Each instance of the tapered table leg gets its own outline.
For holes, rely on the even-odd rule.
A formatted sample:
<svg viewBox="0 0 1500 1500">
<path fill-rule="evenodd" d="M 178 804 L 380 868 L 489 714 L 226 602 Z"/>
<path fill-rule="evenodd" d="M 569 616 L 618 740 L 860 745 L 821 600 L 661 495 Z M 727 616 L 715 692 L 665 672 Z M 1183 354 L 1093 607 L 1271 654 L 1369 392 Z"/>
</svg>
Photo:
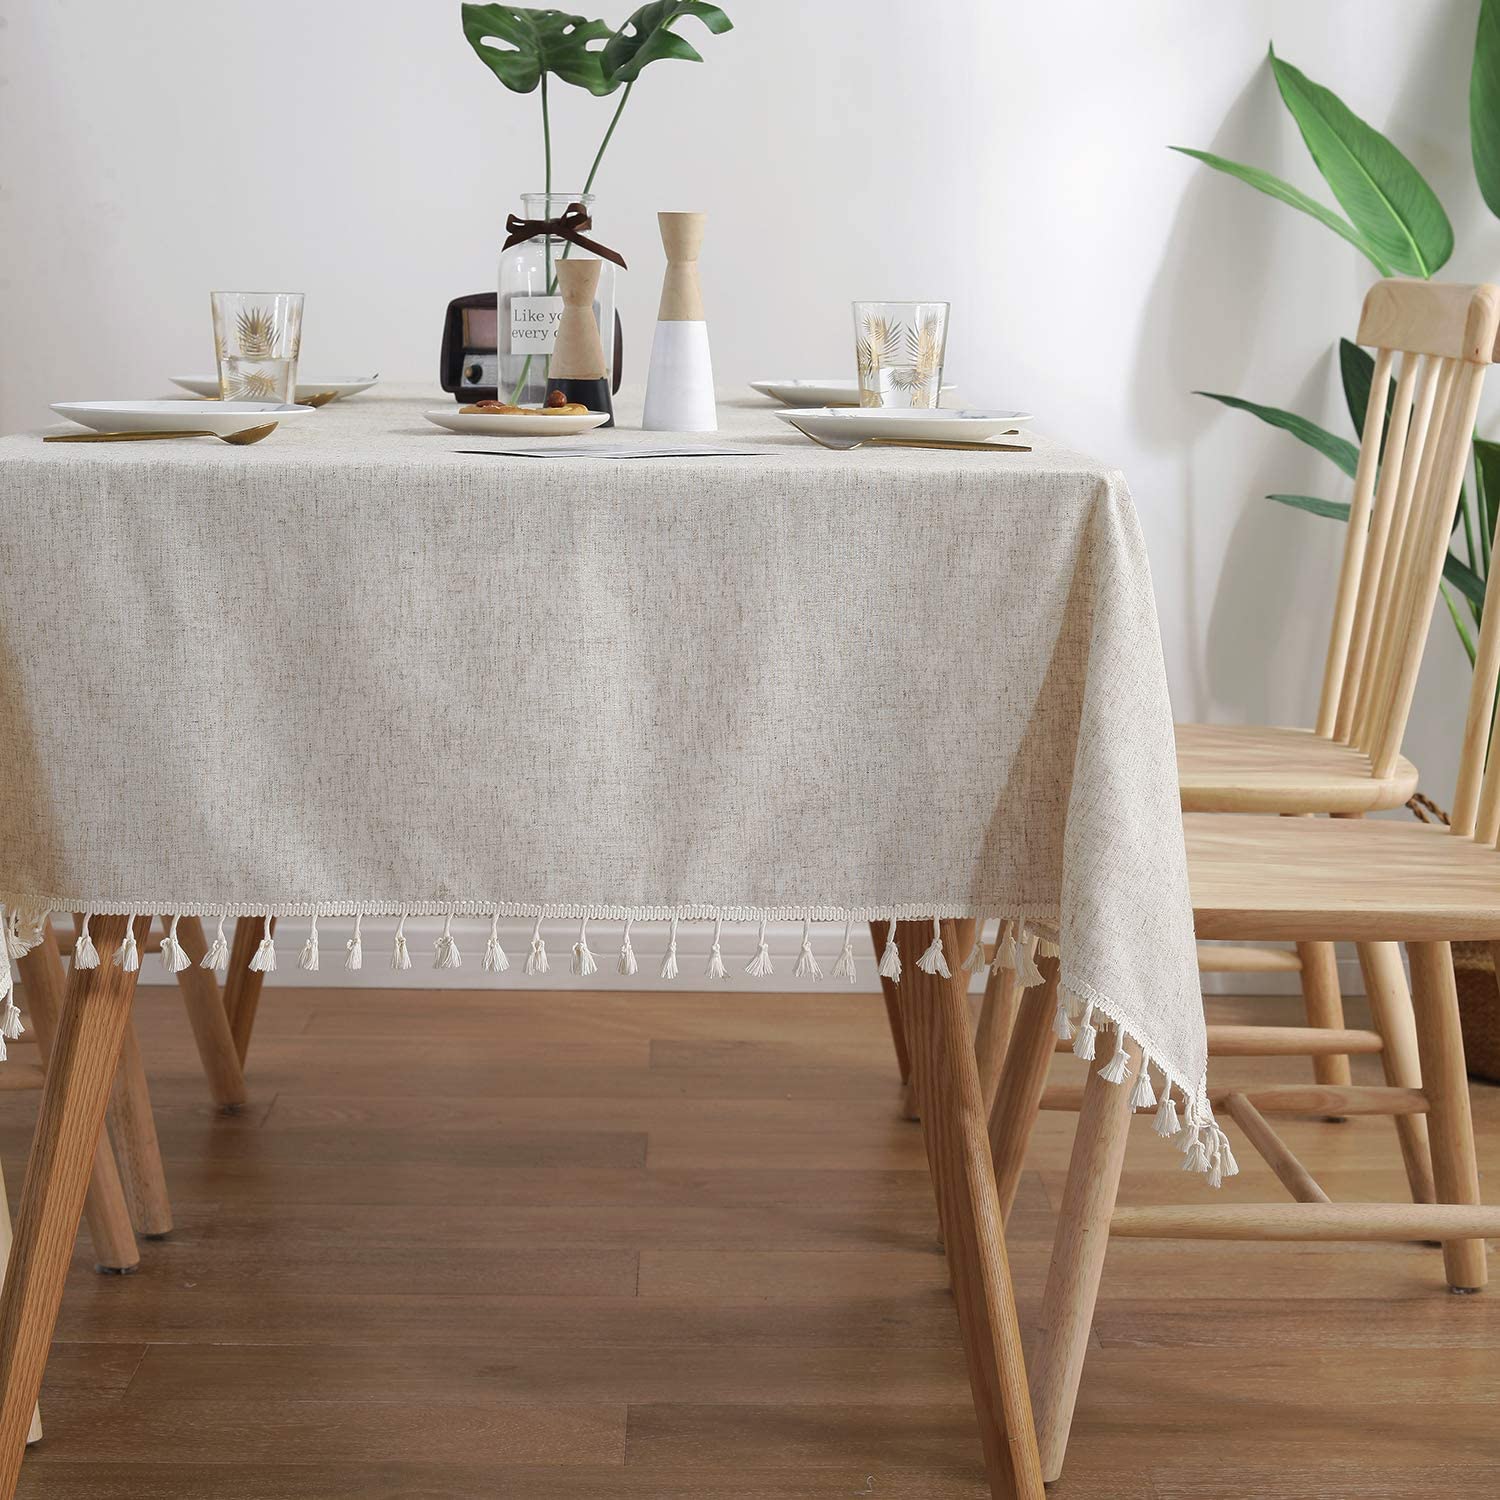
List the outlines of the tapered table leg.
<svg viewBox="0 0 1500 1500">
<path fill-rule="evenodd" d="M 975 1049 L 983 1099 L 987 1112 L 991 1107 L 998 1091 L 1001 1072 L 1015 1019 L 1020 992 L 1016 969 L 996 967 L 992 969 L 987 980 L 975 1038 Z"/>
<path fill-rule="evenodd" d="M 881 975 L 882 990 L 900 1078 L 903 1085 L 908 1084 L 911 1074 L 911 1066 L 896 983 Z M 869 926 L 873 946 L 878 964 L 887 942 L 889 923 L 872 921 Z"/>
<path fill-rule="evenodd" d="M 997 1500 L 1040 1500 L 1044 1493 L 987 1130 L 973 1046 L 963 959 L 972 940 L 972 922 L 941 924 L 952 979 L 929 975 L 917 965 L 932 936 L 931 924 L 902 923 L 897 928 L 902 961 L 901 1006 L 913 1072 L 923 1104 L 922 1124 L 991 1490 Z"/>
<path fill-rule="evenodd" d="M 150 1238 L 163 1238 L 172 1231 L 173 1221 L 143 1060 L 133 1020 L 127 1022 L 122 1041 L 120 1062 L 107 1115 L 108 1140 L 113 1147 L 136 1231 Z"/>
<path fill-rule="evenodd" d="M 130 1273 L 139 1266 L 139 1254 L 122 1179 L 110 1141 L 101 1133 L 95 1148 L 94 1162 L 85 1199 L 84 1214 L 98 1270 L 105 1273 Z M 54 930 L 50 923 L 45 924 L 43 941 L 18 961 L 18 966 L 25 993 L 29 1017 L 36 1034 L 39 1056 L 45 1069 L 48 1065 L 66 991 L 66 973 Z"/>
<path fill-rule="evenodd" d="M 1023 990 L 989 1119 L 989 1139 L 996 1170 L 998 1195 L 1002 1214 L 1010 1215 L 1052 1057 L 1055 1052 L 1053 1027 L 1059 980 L 1059 961 L 1055 958 L 1037 957 L 1037 964 L 1045 983 Z"/>
<path fill-rule="evenodd" d="M 264 920 L 259 917 L 242 917 L 237 921 L 229 959 L 224 995 L 224 1006 L 233 1038 L 237 1057 L 242 1067 L 248 1050 L 264 979 L 263 973 L 250 969 L 249 965 L 260 942 L 264 928 Z M 275 919 L 270 922 L 270 932 L 275 933 Z"/>
<path fill-rule="evenodd" d="M 245 1105 L 248 1097 L 241 1061 L 214 972 L 200 967 L 209 947 L 201 920 L 197 916 L 180 916 L 177 936 L 191 964 L 177 975 L 179 987 L 213 1100 L 220 1109 L 230 1113 Z"/>
<path fill-rule="evenodd" d="M 1033 1358 L 1031 1385 L 1044 1478 L 1050 1483 L 1060 1478 L 1087 1348 L 1128 1135 L 1131 1085 L 1106 1082 L 1096 1064 L 1089 1064 L 1043 1302 L 1041 1334 Z M 1141 1063 L 1140 1048 L 1126 1043 L 1133 1077 Z"/>
<path fill-rule="evenodd" d="M 102 960 L 98 969 L 72 970 L 53 1042 L 4 1286 L 0 1293 L 0 1500 L 13 1497 L 95 1153 L 135 989 L 135 977 L 110 962 L 127 926 L 125 917 L 95 917 L 92 934 Z"/>
</svg>

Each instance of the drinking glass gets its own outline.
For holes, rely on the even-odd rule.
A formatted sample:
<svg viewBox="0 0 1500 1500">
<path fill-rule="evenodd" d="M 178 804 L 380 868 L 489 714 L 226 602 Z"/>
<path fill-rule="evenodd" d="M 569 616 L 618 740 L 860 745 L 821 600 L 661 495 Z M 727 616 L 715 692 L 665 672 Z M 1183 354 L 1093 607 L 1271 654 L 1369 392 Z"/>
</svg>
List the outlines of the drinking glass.
<svg viewBox="0 0 1500 1500">
<path fill-rule="evenodd" d="M 853 308 L 860 403 L 861 407 L 937 408 L 941 389 L 949 308 L 948 302 L 854 301 Z"/>
<path fill-rule="evenodd" d="M 212 307 L 215 345 L 221 400 L 293 403 L 303 314 L 304 293 L 212 292 Z"/>
</svg>

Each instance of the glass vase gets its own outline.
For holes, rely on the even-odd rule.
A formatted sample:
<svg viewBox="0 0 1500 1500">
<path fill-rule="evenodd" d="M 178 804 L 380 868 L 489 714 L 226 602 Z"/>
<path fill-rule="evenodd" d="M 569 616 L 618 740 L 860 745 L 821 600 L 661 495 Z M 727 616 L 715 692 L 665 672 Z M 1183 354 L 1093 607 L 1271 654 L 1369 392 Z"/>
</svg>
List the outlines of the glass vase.
<svg viewBox="0 0 1500 1500">
<path fill-rule="evenodd" d="M 541 405 L 546 397 L 549 361 L 563 307 L 553 267 L 560 258 L 592 255 L 553 235 L 538 235 L 504 250 L 500 256 L 497 313 L 498 400 L 515 405 Z M 613 383 L 615 311 L 615 265 L 602 259 L 594 307 L 606 361 L 606 379 Z M 529 220 L 554 220 L 561 217 L 570 205 L 580 203 L 591 212 L 594 199 L 592 194 L 555 192 L 522 194 L 522 217 Z"/>
</svg>

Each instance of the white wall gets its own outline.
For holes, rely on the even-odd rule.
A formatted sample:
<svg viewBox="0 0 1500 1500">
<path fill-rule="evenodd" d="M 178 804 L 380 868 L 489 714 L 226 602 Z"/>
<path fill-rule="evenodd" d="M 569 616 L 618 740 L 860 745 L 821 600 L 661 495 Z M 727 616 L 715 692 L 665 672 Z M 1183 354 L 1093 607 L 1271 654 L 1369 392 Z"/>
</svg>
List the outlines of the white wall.
<svg viewBox="0 0 1500 1500">
<path fill-rule="evenodd" d="M 968 399 L 1034 408 L 1046 428 L 1119 463 L 1131 478 L 1150 543 L 1178 714 L 1305 721 L 1316 691 L 1339 528 L 1267 504 L 1266 490 L 1345 493 L 1339 475 L 1290 440 L 1189 395 L 1198 386 L 1290 404 L 1345 431 L 1331 347 L 1353 324 L 1370 267 L 1323 228 L 1165 149 L 1178 142 L 1257 162 L 1322 192 L 1263 62 L 1267 41 L 1392 135 L 1438 188 L 1458 231 L 1453 277 L 1500 276 L 1500 229 L 1479 200 L 1468 161 L 1465 99 L 1477 0 L 1282 0 L 936 4 L 897 0 L 725 0 L 738 29 L 701 40 L 705 64 L 656 64 L 633 97 L 599 180 L 598 228 L 633 264 L 622 290 L 628 372 L 642 372 L 660 276 L 655 210 L 699 206 L 711 215 L 703 269 L 718 372 L 730 384 L 765 374 L 835 372 L 849 365 L 848 299 L 858 295 L 943 296 L 955 303 L 949 367 Z M 504 213 L 541 180 L 537 98 L 507 94 L 468 51 L 453 0 L 144 0 L 10 0 L 0 38 L 0 427 L 38 424 L 52 399 L 165 393 L 167 372 L 209 366 L 208 290 L 237 285 L 300 287 L 309 294 L 304 366 L 435 379 L 439 322 L 449 296 L 491 286 Z M 1447 621 L 1440 619 L 1409 744 L 1435 796 L 1447 797 L 1467 669 Z M 612 104 L 556 89 L 558 186 L 578 183 Z"/>
</svg>

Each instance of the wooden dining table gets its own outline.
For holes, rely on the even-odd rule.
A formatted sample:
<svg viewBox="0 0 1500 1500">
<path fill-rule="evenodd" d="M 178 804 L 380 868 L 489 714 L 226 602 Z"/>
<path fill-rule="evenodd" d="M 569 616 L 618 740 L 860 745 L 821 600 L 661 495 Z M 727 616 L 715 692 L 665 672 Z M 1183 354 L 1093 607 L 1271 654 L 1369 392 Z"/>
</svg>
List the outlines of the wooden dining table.
<svg viewBox="0 0 1500 1500">
<path fill-rule="evenodd" d="M 808 932 L 829 923 L 845 934 L 845 953 L 824 983 L 875 983 L 873 965 L 855 966 L 850 929 L 880 924 L 880 975 L 894 983 L 922 1115 L 989 1482 L 995 1496 L 1041 1496 L 1041 1479 L 968 1010 L 969 981 L 991 962 L 1025 963 L 1055 993 L 1059 1022 L 1100 1031 L 1099 1061 L 1137 1056 L 1192 1129 L 1207 1128 L 1206 1047 L 1188 900 L 1168 698 L 1146 548 L 1123 475 L 1051 438 L 1027 433 L 1023 451 L 822 450 L 774 418 L 770 402 L 725 395 L 716 436 L 635 432 L 638 401 L 621 397 L 618 427 L 569 444 L 732 446 L 736 453 L 558 457 L 501 453 L 505 439 L 454 435 L 423 419 L 447 398 L 399 389 L 333 403 L 250 448 L 195 441 L 47 445 L 34 432 L 0 440 L 0 897 L 15 953 L 56 913 L 88 914 L 98 966 L 73 966 L 51 1053 L 0 1309 L 0 1500 L 13 1494 L 136 976 L 127 928 L 148 913 L 260 924 L 251 964 L 261 973 L 292 963 L 308 944 L 351 968 L 481 966 L 499 987 L 568 965 L 581 985 L 616 965 L 702 986 L 717 972 L 684 974 L 678 938 L 742 927 L 754 936 L 749 974 L 765 983 L 818 970 Z M 442 923 L 432 950 L 412 951 L 410 921 Z M 802 945 L 771 951 L 785 923 L 801 924 Z M 999 953 L 984 951 L 985 923 L 999 923 Z"/>
</svg>

